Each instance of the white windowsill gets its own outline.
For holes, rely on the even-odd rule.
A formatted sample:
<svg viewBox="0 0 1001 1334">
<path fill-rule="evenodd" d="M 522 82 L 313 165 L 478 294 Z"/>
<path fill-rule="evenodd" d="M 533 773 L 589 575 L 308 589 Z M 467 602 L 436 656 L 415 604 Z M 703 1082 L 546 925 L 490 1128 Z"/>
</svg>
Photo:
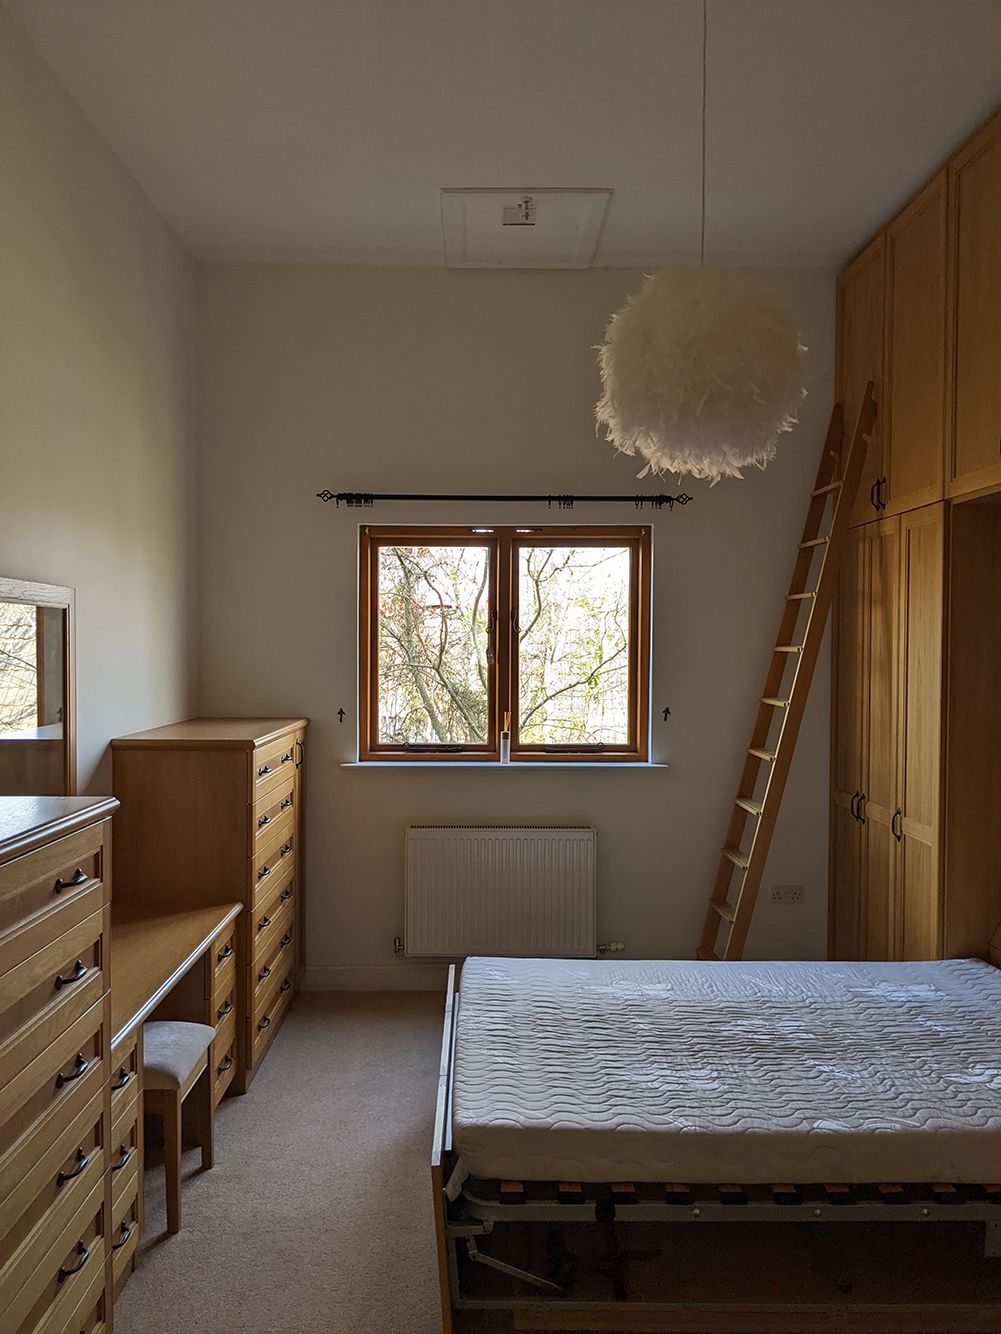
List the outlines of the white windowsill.
<svg viewBox="0 0 1001 1334">
<path fill-rule="evenodd" d="M 419 768 L 433 768 L 443 770 L 460 768 L 464 770 L 475 769 L 491 772 L 502 770 L 537 771 L 560 770 L 573 770 L 580 771 L 595 770 L 606 773 L 615 770 L 666 770 L 670 768 L 669 764 L 656 762 L 566 761 L 512 762 L 505 765 L 495 761 L 390 760 L 386 761 L 342 762 L 339 767 L 343 769 L 356 769 L 377 770 L 381 769 L 404 770 Z"/>
</svg>

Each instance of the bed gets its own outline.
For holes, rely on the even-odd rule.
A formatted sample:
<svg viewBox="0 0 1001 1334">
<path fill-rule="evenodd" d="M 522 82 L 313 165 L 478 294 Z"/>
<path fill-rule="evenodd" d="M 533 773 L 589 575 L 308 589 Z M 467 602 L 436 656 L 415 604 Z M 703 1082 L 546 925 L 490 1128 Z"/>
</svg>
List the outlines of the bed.
<svg viewBox="0 0 1001 1334">
<path fill-rule="evenodd" d="M 463 1278 L 471 1264 L 504 1273 L 510 1292 L 479 1302 L 483 1310 L 536 1308 L 541 1290 L 566 1313 L 575 1305 L 555 1266 L 536 1271 L 489 1253 L 481 1241 L 507 1227 L 566 1222 L 598 1222 L 608 1233 L 614 1298 L 626 1295 L 615 1225 L 629 1222 L 718 1221 L 929 1221 L 944 1217 L 987 1225 L 987 1254 L 998 1252 L 1001 1201 L 1001 971 L 977 959 L 908 963 L 731 963 L 471 958 L 463 965 L 461 995 L 450 998 L 443 1041 L 435 1170 L 443 1299 L 452 1311 L 464 1310 Z M 996 1302 L 983 1303 L 942 1328 L 1001 1329 L 1001 1288 Z M 598 1322 L 592 1301 L 584 1324 L 560 1323 L 559 1328 L 627 1328 Z M 878 1327 L 932 1329 L 927 1311 L 913 1323 Z M 735 1328 L 786 1328 L 741 1317 Z M 805 1320 L 790 1328 L 833 1328 Z M 548 1328 L 522 1321 L 508 1328 Z"/>
</svg>

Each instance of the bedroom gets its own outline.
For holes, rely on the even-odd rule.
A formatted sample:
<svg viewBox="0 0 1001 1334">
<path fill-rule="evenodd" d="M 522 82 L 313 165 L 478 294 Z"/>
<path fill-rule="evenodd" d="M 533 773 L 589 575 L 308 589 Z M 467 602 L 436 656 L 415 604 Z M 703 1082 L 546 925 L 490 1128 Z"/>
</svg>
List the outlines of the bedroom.
<svg viewBox="0 0 1001 1334">
<path fill-rule="evenodd" d="M 176 970 L 210 929 L 234 932 L 234 1062 L 215 1113 L 215 1167 L 200 1173 L 197 1149 L 183 1155 L 180 1232 L 166 1239 L 160 1119 L 147 1114 L 146 1219 L 116 1256 L 137 1264 L 113 1310 L 118 1329 L 432 1330 L 441 1327 L 429 1162 L 447 958 L 420 958 L 406 922 L 404 831 L 421 826 L 582 826 L 595 831 L 593 947 L 612 947 L 605 962 L 693 959 L 839 381 L 838 275 L 980 131 L 1001 101 L 1001 9 L 994 3 L 754 0 L 601 3 L 183 4 L 7 0 L 0 8 L 2 209 L 0 577 L 74 591 L 65 667 L 76 775 L 8 790 L 115 796 L 109 993 L 115 1009 L 115 932 L 179 904 L 197 914 L 243 896 L 200 883 L 228 875 L 223 836 L 260 798 L 225 801 L 224 759 L 277 747 L 276 827 L 288 796 L 296 808 L 296 876 L 262 883 L 297 890 L 295 931 L 268 929 L 258 968 L 245 938 L 255 898 L 230 923 L 206 918 Z M 512 529 L 621 528 L 653 535 L 646 720 L 634 719 L 646 762 L 591 755 L 499 758 L 406 756 L 362 761 L 359 558 L 361 526 L 450 529 Z M 595 429 L 599 346 L 611 318 L 654 270 L 698 267 L 703 223 L 707 265 L 752 270 L 789 313 L 803 345 L 807 395 L 773 462 L 739 481 L 645 476 Z M 748 960 L 824 960 L 828 952 L 830 829 L 895 854 L 898 800 L 864 782 L 857 755 L 831 781 L 832 661 L 823 642 L 746 947 Z M 938 491 L 896 513 L 872 508 L 851 533 L 897 533 L 905 515 L 936 505 L 959 542 L 946 599 L 951 727 L 938 768 L 969 780 L 969 799 L 943 807 L 939 825 L 972 859 L 955 873 L 979 890 L 1001 856 L 990 840 L 997 707 L 990 690 L 993 512 L 989 503 L 953 501 L 945 415 L 953 386 L 945 304 L 935 350 L 942 416 Z M 470 188 L 533 195 L 544 219 L 548 191 L 612 191 L 595 246 L 578 267 L 457 268 L 446 262 L 441 191 Z M 260 720 L 182 775 L 178 757 L 124 738 L 192 718 Z M 297 958 L 287 1022 L 269 1024 L 259 1078 L 247 1051 L 282 970 L 257 983 L 288 934 Z M 365 510 L 316 499 L 322 492 L 626 498 L 616 502 L 380 501 Z M 971 253 L 982 266 L 985 374 L 997 378 L 996 233 L 987 222 Z M 159 1020 L 210 1019 L 194 965 L 157 1002 Z M 157 830 L 129 828 L 130 785 L 156 781 Z M 883 301 L 874 298 L 858 347 L 884 377 Z M 750 1223 L 746 1269 L 788 1256 Z M 926 943 L 911 957 L 985 953 L 985 940 Z M 136 987 L 165 964 L 136 927 Z M 853 698 L 868 721 L 868 690 L 839 669 L 840 710 Z M 691 504 L 636 510 L 634 493 L 693 496 Z M 900 744 L 897 718 L 883 714 L 876 758 Z M 885 468 L 859 484 L 862 507 Z M 942 304 L 955 297 L 941 255 Z M 126 1033 L 151 993 L 109 1035 Z M 697 1300 L 723 1300 L 710 1276 Z"/>
</svg>

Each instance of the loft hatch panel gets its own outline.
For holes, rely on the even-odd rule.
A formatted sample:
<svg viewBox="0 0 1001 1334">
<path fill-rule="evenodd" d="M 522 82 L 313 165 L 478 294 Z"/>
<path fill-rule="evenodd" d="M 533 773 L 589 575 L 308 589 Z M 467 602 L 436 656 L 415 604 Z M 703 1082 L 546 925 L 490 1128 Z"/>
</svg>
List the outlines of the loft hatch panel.
<svg viewBox="0 0 1001 1334">
<path fill-rule="evenodd" d="M 593 262 L 613 191 L 607 190 L 561 189 L 442 189 L 441 198 L 445 266 L 459 268 L 588 268 Z"/>
</svg>

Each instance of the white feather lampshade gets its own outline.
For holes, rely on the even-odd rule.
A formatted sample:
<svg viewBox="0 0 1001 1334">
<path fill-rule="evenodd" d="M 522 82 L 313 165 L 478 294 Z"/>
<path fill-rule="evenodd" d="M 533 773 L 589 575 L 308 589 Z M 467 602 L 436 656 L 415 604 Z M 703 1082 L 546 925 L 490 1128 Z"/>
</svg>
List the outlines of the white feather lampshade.
<svg viewBox="0 0 1001 1334">
<path fill-rule="evenodd" d="M 799 406 L 806 393 L 802 346 L 788 310 L 776 294 L 747 273 L 732 269 L 680 267 L 659 271 L 613 316 L 598 354 L 604 394 L 596 406 L 597 421 L 606 427 L 608 440 L 619 450 L 647 461 L 640 475 L 673 473 L 717 481 L 723 477 L 740 477 L 746 465 L 763 467 L 774 457 L 777 437 L 795 425 Z"/>
</svg>

